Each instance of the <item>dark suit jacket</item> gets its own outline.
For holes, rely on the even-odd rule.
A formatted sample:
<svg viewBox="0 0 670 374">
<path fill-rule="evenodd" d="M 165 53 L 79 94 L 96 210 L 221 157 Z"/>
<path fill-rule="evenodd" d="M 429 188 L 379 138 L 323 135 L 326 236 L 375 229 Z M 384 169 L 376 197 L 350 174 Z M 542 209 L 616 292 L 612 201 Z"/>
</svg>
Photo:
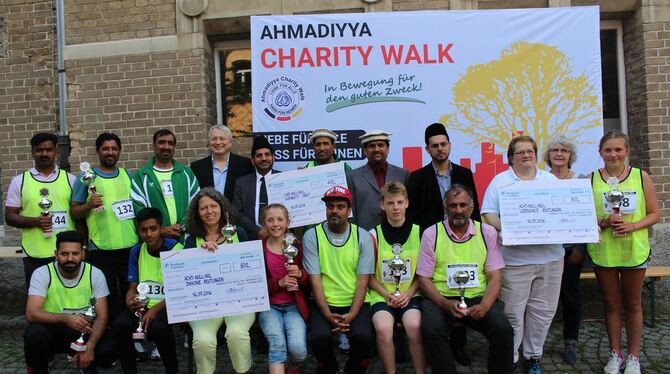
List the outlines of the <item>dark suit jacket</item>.
<svg viewBox="0 0 670 374">
<path fill-rule="evenodd" d="M 256 172 L 250 159 L 231 153 L 229 155 L 228 171 L 224 191 L 224 195 L 229 202 L 232 202 L 233 198 L 233 192 L 236 180 L 241 177 L 250 173 Z M 214 186 L 212 157 L 209 155 L 204 158 L 195 161 L 191 163 L 191 169 L 198 180 L 201 188 Z"/>
<path fill-rule="evenodd" d="M 234 190 L 233 197 L 233 207 L 235 211 L 235 218 L 239 225 L 243 227 L 248 234 L 251 240 L 256 240 L 258 232 L 261 228 L 257 223 L 255 219 L 256 211 L 256 173 L 254 168 L 254 172 L 237 179 Z M 272 169 L 273 174 L 279 173 L 279 171 Z"/>
<path fill-rule="evenodd" d="M 366 230 L 370 230 L 381 223 L 381 210 L 379 204 L 380 191 L 373 173 L 368 164 L 362 166 L 347 173 L 347 181 L 348 187 L 353 197 L 353 222 Z M 385 179 L 385 183 L 396 181 L 406 185 L 409 177 L 409 172 L 402 168 L 389 164 L 388 165 Z"/>
<path fill-rule="evenodd" d="M 407 186 L 409 197 L 409 206 L 407 212 L 407 216 L 410 221 L 420 226 L 422 232 L 428 227 L 444 219 L 444 206 L 443 201 L 433 166 L 430 162 L 429 164 L 411 173 Z M 471 217 L 474 220 L 480 221 L 480 208 L 477 196 L 476 188 L 471 170 L 456 164 L 452 162 L 451 167 L 451 183 L 464 185 L 470 188 L 474 195 L 474 208 Z"/>
</svg>

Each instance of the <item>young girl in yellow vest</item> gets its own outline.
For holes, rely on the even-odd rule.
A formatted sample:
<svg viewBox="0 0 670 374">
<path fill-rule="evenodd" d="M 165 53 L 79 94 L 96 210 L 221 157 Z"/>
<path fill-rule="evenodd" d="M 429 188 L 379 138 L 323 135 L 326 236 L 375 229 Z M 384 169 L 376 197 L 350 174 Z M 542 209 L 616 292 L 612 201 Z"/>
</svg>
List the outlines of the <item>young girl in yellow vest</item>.
<svg viewBox="0 0 670 374">
<path fill-rule="evenodd" d="M 660 215 L 654 183 L 646 172 L 626 164 L 630 150 L 627 136 L 621 132 L 611 131 L 604 135 L 600 142 L 599 152 L 604 162 L 604 167 L 591 174 L 591 178 L 598 222 L 601 229 L 601 243 L 588 244 L 588 249 L 606 307 L 606 320 L 611 356 L 603 371 L 607 374 L 618 374 L 624 364 L 624 357 L 621 350 L 621 304 L 626 311 L 626 329 L 628 356 L 625 362 L 625 374 L 635 374 L 640 373 L 639 355 L 640 351 L 643 316 L 641 304 L 641 292 L 650 253 L 650 247 L 647 229 L 659 221 Z M 614 189 L 624 193 L 619 210 L 608 199 Z"/>
</svg>

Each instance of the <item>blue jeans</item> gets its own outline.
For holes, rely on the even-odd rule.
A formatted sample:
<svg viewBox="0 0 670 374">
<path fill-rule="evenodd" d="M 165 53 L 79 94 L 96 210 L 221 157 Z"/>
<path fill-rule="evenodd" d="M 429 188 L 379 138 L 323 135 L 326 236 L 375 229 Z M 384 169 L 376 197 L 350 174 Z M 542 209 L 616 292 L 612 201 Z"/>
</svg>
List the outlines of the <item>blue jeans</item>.
<svg viewBox="0 0 670 374">
<path fill-rule="evenodd" d="M 294 364 L 298 364 L 305 360 L 307 354 L 306 337 L 306 324 L 296 305 L 292 304 L 275 305 L 270 305 L 270 310 L 266 311 L 260 313 L 258 318 L 260 326 L 268 341 L 269 345 L 269 351 L 268 358 L 269 364 L 287 363 L 290 356 L 290 362 Z"/>
</svg>

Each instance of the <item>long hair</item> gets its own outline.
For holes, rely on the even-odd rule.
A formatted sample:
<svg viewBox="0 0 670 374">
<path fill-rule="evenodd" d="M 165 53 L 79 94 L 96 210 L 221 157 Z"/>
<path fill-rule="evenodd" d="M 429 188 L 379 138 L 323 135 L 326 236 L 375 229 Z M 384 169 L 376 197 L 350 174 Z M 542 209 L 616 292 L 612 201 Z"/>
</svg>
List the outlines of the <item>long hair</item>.
<svg viewBox="0 0 670 374">
<path fill-rule="evenodd" d="M 190 234 L 203 239 L 206 235 L 206 231 L 202 220 L 199 214 L 199 201 L 205 197 L 209 197 L 218 203 L 221 213 L 218 230 L 219 230 L 228 223 L 226 220 L 226 214 L 227 212 L 231 224 L 235 223 L 234 213 L 231 205 L 226 198 L 212 187 L 205 187 L 197 193 L 189 204 L 188 213 L 187 229 L 185 230 Z"/>
</svg>

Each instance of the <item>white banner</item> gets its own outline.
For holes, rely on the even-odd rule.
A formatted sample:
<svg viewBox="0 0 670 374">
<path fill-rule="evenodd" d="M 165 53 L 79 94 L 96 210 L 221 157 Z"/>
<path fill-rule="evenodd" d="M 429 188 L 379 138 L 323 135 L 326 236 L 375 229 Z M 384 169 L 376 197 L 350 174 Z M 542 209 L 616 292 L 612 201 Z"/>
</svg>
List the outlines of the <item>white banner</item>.
<svg viewBox="0 0 670 374">
<path fill-rule="evenodd" d="M 375 13 L 252 17 L 251 27 L 254 133 L 265 133 L 275 148 L 277 167 L 285 170 L 298 168 L 314 157 L 306 135 L 315 128 L 329 128 L 341 134 L 336 150 L 338 156 L 356 167 L 362 164 L 364 158 L 358 138 L 366 130 L 382 129 L 393 133 L 389 161 L 412 171 L 429 161 L 424 149 L 424 128 L 435 121 L 447 124 L 452 146 L 451 160 L 472 169 L 481 195 L 493 176 L 506 168 L 504 155 L 511 136 L 522 133 L 534 136 L 542 153 L 547 141 L 556 134 L 564 134 L 578 145 L 580 157 L 573 168 L 580 173 L 590 172 L 598 166 L 597 143 L 602 134 L 601 76 L 598 7 L 572 7 L 566 8 Z"/>
</svg>

